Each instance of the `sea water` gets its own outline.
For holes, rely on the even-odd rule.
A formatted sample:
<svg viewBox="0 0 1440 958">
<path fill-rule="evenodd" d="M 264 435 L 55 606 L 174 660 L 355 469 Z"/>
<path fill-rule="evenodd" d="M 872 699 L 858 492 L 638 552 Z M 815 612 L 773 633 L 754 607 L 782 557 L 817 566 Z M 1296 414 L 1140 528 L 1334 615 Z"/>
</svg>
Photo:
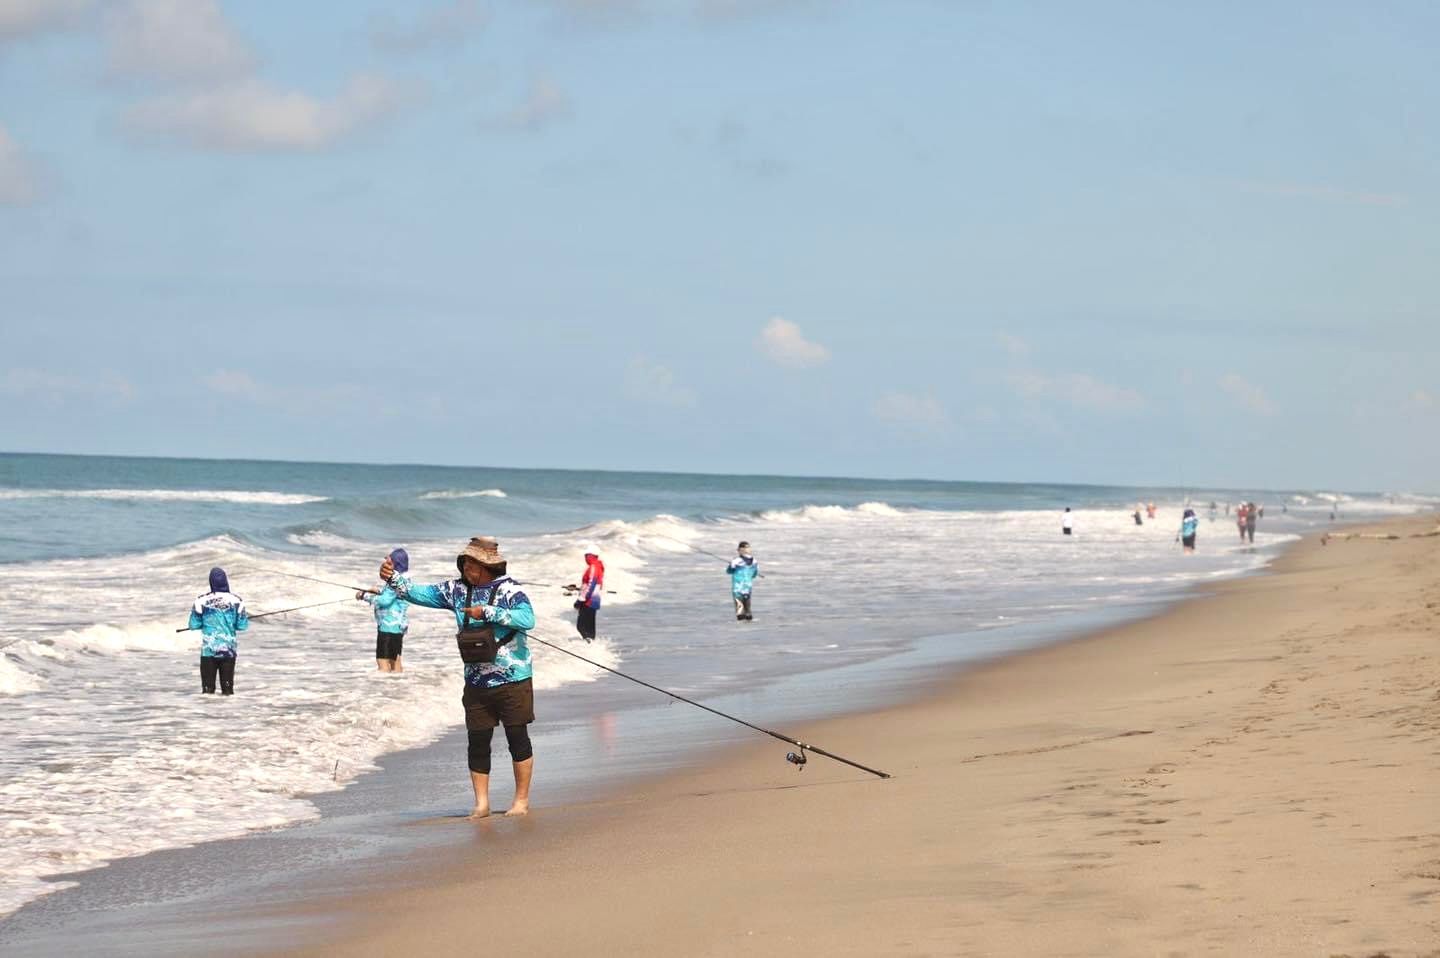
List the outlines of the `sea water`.
<svg viewBox="0 0 1440 958">
<path fill-rule="evenodd" d="M 456 554 L 471 535 L 495 535 L 537 610 L 536 637 L 700 700 L 775 683 L 786 676 L 878 661 L 924 636 L 948 635 L 955 662 L 1004 644 L 1007 627 L 1053 624 L 1055 635 L 1094 610 L 1168 600 L 1189 586 L 1259 568 L 1285 540 L 1332 521 L 1434 509 L 1438 500 L 1416 495 L 1111 488 L 1080 486 L 0 455 L 0 916 L 65 883 L 63 876 L 125 857 L 313 819 L 312 795 L 345 787 L 386 753 L 427 744 L 458 723 L 461 680 L 449 613 L 413 608 L 400 677 L 375 672 L 374 624 L 368 605 L 346 600 L 349 587 L 375 587 L 378 562 L 396 545 L 408 549 L 416 582 L 452 577 Z M 234 698 L 199 694 L 197 633 L 180 631 L 211 567 L 219 565 L 253 614 L 338 599 L 337 604 L 259 620 L 241 637 Z M 536 687 L 547 715 L 648 703 L 650 694 L 548 646 L 534 643 Z M 597 641 L 580 641 L 563 584 L 578 580 L 587 548 L 601 553 L 608 573 Z M 751 541 L 764 577 L 756 584 L 753 623 L 735 623 L 724 565 L 740 539 Z M 1267 505 L 1254 545 L 1243 544 L 1223 505 L 1245 498 Z M 1202 516 L 1198 552 L 1185 557 L 1175 541 L 1182 505 L 1189 500 Z M 1138 527 L 1131 517 L 1137 502 L 1154 500 L 1159 514 Z M 1075 535 L 1061 536 L 1061 509 L 1072 508 Z"/>
</svg>

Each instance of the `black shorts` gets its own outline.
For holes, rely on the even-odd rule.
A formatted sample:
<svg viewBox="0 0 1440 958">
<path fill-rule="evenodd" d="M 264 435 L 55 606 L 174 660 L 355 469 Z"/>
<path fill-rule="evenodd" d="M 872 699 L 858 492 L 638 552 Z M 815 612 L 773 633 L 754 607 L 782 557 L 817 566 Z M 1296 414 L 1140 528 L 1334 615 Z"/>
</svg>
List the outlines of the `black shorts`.
<svg viewBox="0 0 1440 958">
<path fill-rule="evenodd" d="M 1072 535 L 1072 529 L 1065 526 L 1062 530 L 1063 534 L 1067 536 Z"/>
<path fill-rule="evenodd" d="M 1196 536 L 1192 534 L 1192 535 L 1182 537 L 1183 546 L 1187 548 L 1194 548 Z"/>
<path fill-rule="evenodd" d="M 392 660 L 402 657 L 404 633 L 389 633 L 381 631 L 377 631 L 376 649 L 375 658 L 379 660 Z"/>
<path fill-rule="evenodd" d="M 527 679 L 488 688 L 475 687 L 467 684 L 462 695 L 467 731 L 481 731 L 493 728 L 497 725 L 511 726 L 531 724 L 534 720 L 533 686 L 532 679 Z"/>
</svg>

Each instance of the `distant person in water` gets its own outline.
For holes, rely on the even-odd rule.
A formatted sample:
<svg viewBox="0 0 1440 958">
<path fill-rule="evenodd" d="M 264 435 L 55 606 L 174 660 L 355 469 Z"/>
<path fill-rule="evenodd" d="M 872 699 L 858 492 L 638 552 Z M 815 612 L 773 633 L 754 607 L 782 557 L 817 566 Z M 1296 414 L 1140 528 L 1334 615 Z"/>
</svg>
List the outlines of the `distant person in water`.
<svg viewBox="0 0 1440 958">
<path fill-rule="evenodd" d="M 1137 506 L 1133 514 L 1133 521 L 1136 526 L 1142 526 L 1143 524 L 1141 509 Z"/>
<path fill-rule="evenodd" d="M 1146 509 L 1148 518 L 1152 519 L 1156 518 L 1157 510 L 1153 501 L 1148 503 Z"/>
<path fill-rule="evenodd" d="M 493 538 L 472 538 L 455 560 L 460 577 L 431 585 L 413 585 L 388 556 L 380 567 L 380 576 L 398 596 L 414 605 L 453 611 L 458 625 L 457 644 L 463 664 L 465 685 L 462 698 L 468 739 L 467 755 L 475 801 L 472 818 L 490 815 L 489 788 L 493 731 L 497 725 L 503 725 L 512 761 L 516 793 L 507 816 L 526 815 L 533 773 L 533 749 L 527 728 L 534 720 L 531 654 L 526 635 L 535 626 L 535 615 L 529 599 L 507 572 L 507 563 Z"/>
<path fill-rule="evenodd" d="M 1241 502 L 1236 509 L 1236 522 L 1239 534 L 1240 541 L 1244 543 L 1246 535 L 1247 515 L 1247 505 Z"/>
<path fill-rule="evenodd" d="M 1258 518 L 1258 510 L 1256 504 L 1252 502 L 1248 504 L 1246 513 L 1244 533 L 1248 538 L 1249 543 L 1253 545 Z"/>
<path fill-rule="evenodd" d="M 356 593 L 356 598 L 372 605 L 377 627 L 376 650 L 375 655 L 378 672 L 403 672 L 402 658 L 404 637 L 408 629 L 408 603 L 399 597 L 387 583 L 378 594 L 361 591 Z M 403 548 L 397 548 L 388 555 L 395 571 L 403 574 L 408 572 L 408 555 Z"/>
<path fill-rule="evenodd" d="M 1071 536 L 1073 532 L 1073 517 L 1070 507 L 1066 507 L 1062 516 L 1062 534 L 1066 536 Z"/>
<path fill-rule="evenodd" d="M 1195 544 L 1199 520 L 1193 509 L 1185 508 L 1179 535 L 1183 545 L 1185 554 L 1192 554 L 1195 550 Z"/>
<path fill-rule="evenodd" d="M 578 585 L 570 585 L 565 587 L 577 595 L 573 605 L 577 612 L 577 620 L 576 625 L 579 635 L 587 641 L 592 641 L 596 636 L 596 618 L 601 605 L 605 569 L 599 556 L 594 550 L 584 552 L 586 568 Z"/>
<path fill-rule="evenodd" d="M 237 633 L 248 629 L 249 621 L 243 601 L 229 591 L 228 577 L 222 568 L 216 567 L 209 572 L 209 591 L 196 599 L 190 612 L 188 629 L 201 631 L 200 674 L 203 693 L 212 694 L 216 691 L 216 680 L 218 675 L 222 695 L 232 695 L 234 674 L 238 653 Z"/>
<path fill-rule="evenodd" d="M 727 566 L 727 573 L 732 577 L 732 597 L 734 601 L 737 621 L 753 621 L 751 604 L 753 584 L 759 574 L 758 565 L 750 550 L 750 544 L 742 540 L 737 547 L 737 555 Z"/>
</svg>

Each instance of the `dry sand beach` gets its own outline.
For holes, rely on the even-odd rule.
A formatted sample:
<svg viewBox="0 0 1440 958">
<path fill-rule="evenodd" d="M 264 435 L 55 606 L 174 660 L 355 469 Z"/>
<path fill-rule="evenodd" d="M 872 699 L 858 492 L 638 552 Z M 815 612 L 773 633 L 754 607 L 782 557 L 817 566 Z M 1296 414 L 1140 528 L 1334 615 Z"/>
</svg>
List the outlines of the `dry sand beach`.
<svg viewBox="0 0 1440 958">
<path fill-rule="evenodd" d="M 1383 527 L 1405 538 L 1301 542 L 1265 575 L 1227 583 L 1156 618 L 970 670 L 914 705 L 813 724 L 804 737 L 895 774 L 885 782 L 816 757 L 802 774 L 778 760 L 779 744 L 743 750 L 703 773 L 649 783 L 612 802 L 543 810 L 525 821 L 454 822 L 456 849 L 428 870 L 407 873 L 392 890 L 343 902 L 298 905 L 290 917 L 331 918 L 338 933 L 321 946 L 288 954 L 767 955 L 1438 955 L 1440 943 L 1440 537 L 1409 537 L 1436 527 L 1431 515 Z"/>
</svg>

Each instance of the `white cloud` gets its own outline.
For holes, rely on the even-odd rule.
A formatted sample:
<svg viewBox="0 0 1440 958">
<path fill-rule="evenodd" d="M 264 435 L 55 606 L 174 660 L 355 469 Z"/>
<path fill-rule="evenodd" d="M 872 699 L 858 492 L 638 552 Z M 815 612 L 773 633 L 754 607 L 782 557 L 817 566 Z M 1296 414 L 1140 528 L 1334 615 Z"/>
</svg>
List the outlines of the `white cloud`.
<svg viewBox="0 0 1440 958">
<path fill-rule="evenodd" d="M 377 49 L 401 53 L 412 53 L 439 47 L 461 45 L 474 33 L 483 28 L 488 21 L 488 13 L 478 0 L 454 0 L 430 8 L 408 23 L 402 23 L 387 14 L 376 21 L 371 40 Z"/>
<path fill-rule="evenodd" d="M 280 90 L 254 79 L 205 90 L 153 97 L 133 106 L 124 117 L 124 126 L 132 132 L 177 140 L 199 148 L 220 151 L 311 151 L 330 146 L 394 114 L 406 99 L 403 89 L 384 77 L 366 74 L 353 77 L 336 97 L 324 99 L 297 91 Z"/>
<path fill-rule="evenodd" d="M 672 371 L 663 365 L 652 362 L 644 357 L 637 357 L 629 363 L 625 373 L 624 386 L 626 394 L 632 399 L 665 406 L 680 407 L 694 406 L 696 398 L 694 392 L 678 383 Z"/>
<path fill-rule="evenodd" d="M 38 173 L 34 164 L 12 139 L 4 128 L 0 126 L 0 206 L 29 204 L 38 198 L 41 191 Z"/>
<path fill-rule="evenodd" d="M 1239 188 L 1244 191 L 1271 195 L 1373 206 L 1398 207 L 1408 205 L 1409 197 L 1403 194 L 1387 193 L 1368 190 L 1355 190 L 1322 185 L 1293 182 L 1273 182 L 1239 181 Z"/>
<path fill-rule="evenodd" d="M 773 317 L 758 335 L 757 344 L 767 357 L 778 364 L 798 368 L 808 367 L 823 364 L 829 360 L 830 352 L 826 347 L 806 339 L 797 325 L 780 317 Z"/>
<path fill-rule="evenodd" d="M 80 25 L 95 6 L 94 0 L 0 0 L 0 41 L 12 40 L 52 30 L 64 29 Z"/>
<path fill-rule="evenodd" d="M 237 77 L 248 73 L 253 67 L 255 58 L 249 47 L 228 22 L 217 0 L 130 0 L 114 7 L 107 25 L 109 44 L 110 68 L 115 75 L 177 81 L 212 80 Z"/>
<path fill-rule="evenodd" d="M 209 391 L 221 397 L 265 407 L 283 409 L 303 408 L 311 415 L 352 415 L 354 409 L 366 402 L 367 398 L 364 388 L 348 383 L 329 385 L 289 385 L 259 381 L 245 371 L 222 369 L 204 376 L 200 381 Z"/>
<path fill-rule="evenodd" d="M 562 89 L 554 81 L 541 76 L 532 83 L 523 100 L 497 120 L 493 125 L 503 129 L 526 132 L 534 132 L 568 117 L 571 111 L 570 101 Z"/>
<path fill-rule="evenodd" d="M 247 372 L 231 370 L 218 370 L 205 377 L 202 381 L 209 389 L 222 395 L 257 402 L 264 401 L 268 395 L 267 390 L 254 380 Z"/>
<path fill-rule="evenodd" d="M 696 0 L 694 5 L 696 14 L 703 19 L 718 20 L 725 20 L 778 13 L 810 7 L 824 8 L 825 4 L 810 0 Z"/>
<path fill-rule="evenodd" d="M 1275 411 L 1275 407 L 1262 388 L 1249 382 L 1238 374 L 1230 373 L 1221 378 L 1218 384 L 1221 390 L 1238 403 L 1253 412 L 1263 415 L 1272 415 Z"/>
<path fill-rule="evenodd" d="M 1020 337 L 1011 335 L 1000 331 L 996 336 L 997 340 L 1005 351 L 1014 357 L 1020 357 L 1028 354 L 1030 348 L 1028 341 Z"/>
<path fill-rule="evenodd" d="M 1145 406 L 1144 397 L 1135 390 L 1107 383 L 1082 373 L 1073 373 L 1054 376 L 1032 370 L 1012 373 L 1008 378 L 1015 391 L 1025 398 L 1055 400 L 1077 407 L 1107 413 L 1127 413 L 1139 411 Z"/>
<path fill-rule="evenodd" d="M 871 413 L 874 418 L 902 432 L 930 434 L 946 431 L 950 425 L 949 415 L 941 403 L 932 396 L 924 396 L 897 392 L 881 396 L 871 405 Z"/>
<path fill-rule="evenodd" d="M 116 401 L 127 402 L 135 396 L 134 387 L 129 381 L 114 373 L 90 373 L 80 376 L 27 368 L 11 368 L 0 375 L 0 395 L 12 396 L 24 401 L 33 401 L 56 405 L 72 400 L 112 402 Z"/>
</svg>

